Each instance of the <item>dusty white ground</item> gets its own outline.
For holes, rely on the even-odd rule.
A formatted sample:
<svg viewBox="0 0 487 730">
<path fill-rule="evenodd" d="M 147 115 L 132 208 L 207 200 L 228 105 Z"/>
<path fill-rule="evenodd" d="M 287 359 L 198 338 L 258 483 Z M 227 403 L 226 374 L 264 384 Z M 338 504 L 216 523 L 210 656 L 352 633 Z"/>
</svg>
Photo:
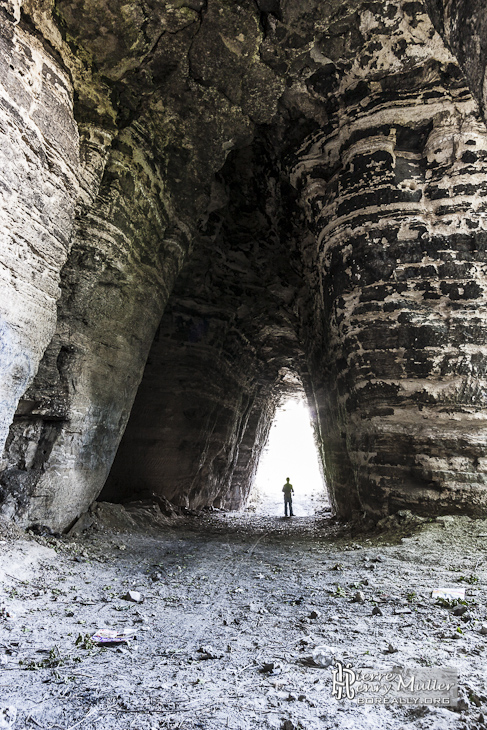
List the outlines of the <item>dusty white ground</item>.
<svg viewBox="0 0 487 730">
<path fill-rule="evenodd" d="M 4 530 L 0 550 L 0 704 L 0 726 L 18 729 L 145 730 L 160 728 L 267 728 L 412 730 L 421 728 L 450 729 L 483 727 L 487 711 L 485 636 L 479 630 L 487 615 L 487 521 L 446 518 L 416 527 L 407 519 L 390 531 L 350 535 L 350 530 L 321 517 L 284 518 L 218 514 L 182 520 L 144 532 L 116 532 L 124 523 L 110 518 L 78 539 L 18 536 Z M 332 654 L 357 666 L 454 667 L 459 673 L 463 710 L 419 708 L 363 708 L 346 699 L 339 701 L 331 695 L 331 669 L 305 665 L 315 646 L 327 645 Z M 443 586 L 466 586 L 471 620 L 465 622 L 434 602 L 430 589 Z M 127 648 L 92 648 L 86 637 L 102 627 L 133 628 L 138 636 Z M 142 593 L 145 601 L 137 605 L 120 597 L 130 588 Z M 364 603 L 351 601 L 359 589 L 364 593 Z M 275 664 L 274 672 L 261 672 L 265 663 Z M 380 606 L 383 615 L 372 615 L 373 607 Z M 394 613 L 406 607 L 412 613 Z"/>
</svg>

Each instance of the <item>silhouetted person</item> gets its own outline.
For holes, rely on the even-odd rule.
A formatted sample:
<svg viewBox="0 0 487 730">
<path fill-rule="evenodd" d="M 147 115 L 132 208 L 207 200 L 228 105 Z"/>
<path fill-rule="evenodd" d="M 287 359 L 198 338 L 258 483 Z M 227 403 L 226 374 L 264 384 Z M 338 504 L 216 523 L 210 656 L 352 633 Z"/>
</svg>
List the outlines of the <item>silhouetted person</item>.
<svg viewBox="0 0 487 730">
<path fill-rule="evenodd" d="M 289 517 L 293 516 L 292 501 L 292 494 L 294 490 L 292 485 L 290 482 L 289 478 L 287 478 L 282 490 L 284 494 L 284 499 L 285 515 L 287 518 L 288 504 L 289 506 Z"/>
</svg>

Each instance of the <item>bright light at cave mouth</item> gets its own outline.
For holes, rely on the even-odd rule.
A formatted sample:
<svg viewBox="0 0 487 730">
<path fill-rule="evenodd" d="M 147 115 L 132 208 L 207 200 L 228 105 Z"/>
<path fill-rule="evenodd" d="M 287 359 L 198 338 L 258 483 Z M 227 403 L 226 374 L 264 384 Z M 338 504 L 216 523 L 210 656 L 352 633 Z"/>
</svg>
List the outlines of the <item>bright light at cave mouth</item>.
<svg viewBox="0 0 487 730">
<path fill-rule="evenodd" d="M 283 403 L 276 411 L 274 422 L 271 427 L 268 441 L 260 460 L 253 489 L 249 501 L 249 508 L 258 515 L 280 516 L 284 514 L 282 487 L 288 476 L 294 488 L 293 501 L 293 512 L 296 517 L 311 515 L 329 505 L 326 489 L 319 468 L 318 456 L 307 406 L 304 397 L 299 399 L 294 397 Z"/>
</svg>

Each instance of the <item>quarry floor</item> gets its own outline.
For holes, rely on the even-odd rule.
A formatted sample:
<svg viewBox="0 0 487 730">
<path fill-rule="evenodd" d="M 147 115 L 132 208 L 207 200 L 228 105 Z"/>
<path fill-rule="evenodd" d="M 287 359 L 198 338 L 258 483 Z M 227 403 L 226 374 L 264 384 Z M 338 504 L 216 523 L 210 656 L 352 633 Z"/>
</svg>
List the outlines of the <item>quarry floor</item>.
<svg viewBox="0 0 487 730">
<path fill-rule="evenodd" d="M 325 516 L 290 518 L 214 513 L 150 523 L 128 532 L 109 506 L 91 528 L 77 537 L 34 536 L 4 526 L 0 533 L 0 729 L 135 730 L 211 728 L 358 729 L 481 728 L 487 720 L 487 636 L 480 631 L 487 616 L 487 521 L 448 517 L 420 524 L 408 514 L 368 532 L 358 532 Z M 459 672 L 460 708 L 359 706 L 354 700 L 332 697 L 332 667 L 315 666 L 318 655 L 377 670 L 390 668 L 452 667 Z M 432 588 L 465 586 L 469 620 L 464 621 L 431 598 Z M 136 631 L 136 638 L 114 647 L 93 647 L 90 637 L 100 628 Z M 130 590 L 140 593 L 144 601 L 136 604 L 122 597 Z"/>
</svg>

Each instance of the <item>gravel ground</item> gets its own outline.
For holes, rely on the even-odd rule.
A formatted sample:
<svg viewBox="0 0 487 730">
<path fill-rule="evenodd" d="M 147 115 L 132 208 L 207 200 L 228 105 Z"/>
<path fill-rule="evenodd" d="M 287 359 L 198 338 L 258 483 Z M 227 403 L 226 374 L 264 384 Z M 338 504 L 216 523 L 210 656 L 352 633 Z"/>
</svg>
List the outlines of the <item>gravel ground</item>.
<svg viewBox="0 0 487 730">
<path fill-rule="evenodd" d="M 277 728 L 281 729 L 378 728 L 386 730 L 471 728 L 484 727 L 487 717 L 485 634 L 480 633 L 486 619 L 487 521 L 448 517 L 422 523 L 407 512 L 368 531 L 321 516 L 288 519 L 243 513 L 213 513 L 192 517 L 150 521 L 147 515 L 128 531 L 122 508 L 105 506 L 86 533 L 70 538 L 16 533 L 11 529 L 0 532 L 0 728 L 83 730 L 153 730 L 160 728 Z M 337 660 L 355 667 L 367 667 L 376 672 L 397 666 L 412 670 L 451 667 L 459 673 L 459 708 L 359 706 L 356 701 L 332 696 L 332 667 L 318 666 Z M 458 606 L 436 605 L 431 589 L 445 586 L 466 588 L 466 614 L 454 615 Z M 95 647 L 90 637 L 101 628 L 136 632 L 127 645 Z M 126 600 L 128 590 L 141 593 L 142 603 Z"/>
</svg>

